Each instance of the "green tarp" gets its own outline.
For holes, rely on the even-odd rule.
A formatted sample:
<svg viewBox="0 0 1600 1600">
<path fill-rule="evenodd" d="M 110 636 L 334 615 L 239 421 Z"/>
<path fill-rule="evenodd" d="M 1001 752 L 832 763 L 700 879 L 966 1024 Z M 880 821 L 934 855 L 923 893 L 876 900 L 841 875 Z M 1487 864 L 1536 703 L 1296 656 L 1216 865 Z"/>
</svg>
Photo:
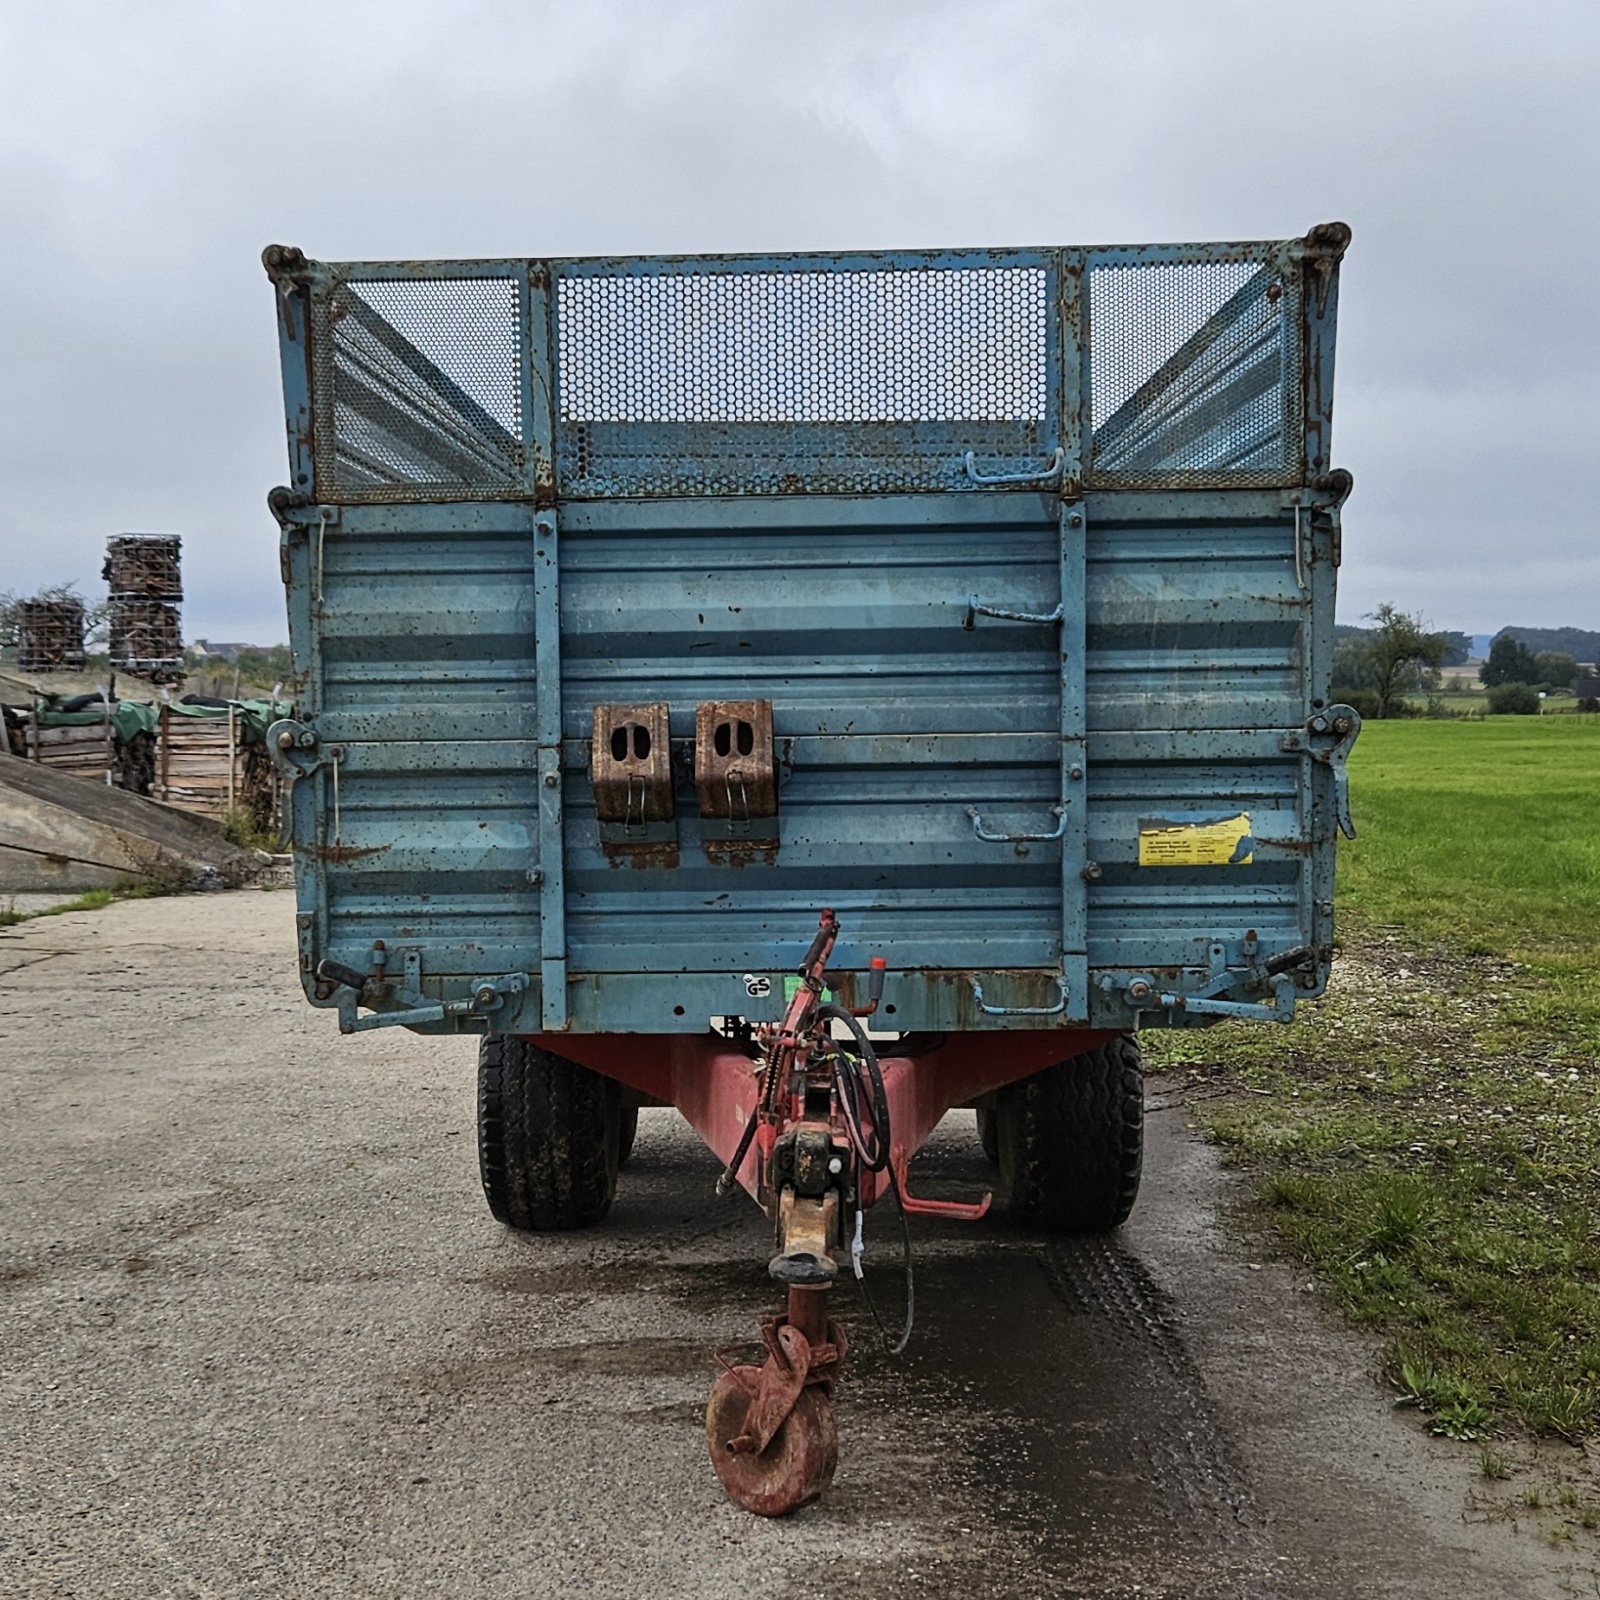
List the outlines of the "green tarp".
<svg viewBox="0 0 1600 1600">
<path fill-rule="evenodd" d="M 241 700 L 230 704 L 241 729 L 243 743 L 249 745 L 262 741 L 270 724 L 293 713 L 289 702 L 261 700 Z M 117 743 L 126 743 L 139 733 L 155 734 L 160 709 L 156 704 L 121 699 L 110 707 Z M 77 711 L 60 710 L 52 696 L 38 701 L 37 714 L 40 727 L 100 726 L 105 720 L 105 707 L 93 706 Z M 225 719 L 229 713 L 229 706 L 186 705 L 174 702 L 167 707 L 170 714 L 205 719 Z"/>
</svg>

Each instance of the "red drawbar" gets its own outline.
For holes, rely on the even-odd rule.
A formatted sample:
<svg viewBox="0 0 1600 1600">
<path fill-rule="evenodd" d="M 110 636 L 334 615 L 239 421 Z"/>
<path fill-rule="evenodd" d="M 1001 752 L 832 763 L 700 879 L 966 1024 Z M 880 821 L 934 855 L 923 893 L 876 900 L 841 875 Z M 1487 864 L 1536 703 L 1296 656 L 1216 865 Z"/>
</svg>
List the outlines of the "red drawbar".
<svg viewBox="0 0 1600 1600">
<path fill-rule="evenodd" d="M 653 1098 L 676 1106 L 723 1164 L 731 1159 L 757 1098 L 757 1065 L 719 1035 L 534 1035 L 537 1045 L 613 1078 Z M 937 1045 L 913 1056 L 881 1056 L 894 1147 L 909 1162 L 948 1110 L 1063 1060 L 1099 1047 L 1116 1035 L 1108 1030 L 1054 1030 L 947 1033 Z M 739 1183 L 754 1195 L 760 1154 L 753 1143 L 738 1172 Z M 876 1176 L 872 1199 L 887 1186 L 887 1175 Z"/>
</svg>

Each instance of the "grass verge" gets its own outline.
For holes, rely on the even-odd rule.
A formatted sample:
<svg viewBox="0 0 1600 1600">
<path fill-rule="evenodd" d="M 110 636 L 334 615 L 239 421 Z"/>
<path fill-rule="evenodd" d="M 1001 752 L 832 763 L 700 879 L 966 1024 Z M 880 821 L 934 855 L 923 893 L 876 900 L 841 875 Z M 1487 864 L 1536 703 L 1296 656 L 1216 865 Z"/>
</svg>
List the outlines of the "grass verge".
<svg viewBox="0 0 1600 1600">
<path fill-rule="evenodd" d="M 124 888 L 102 888 L 86 891 L 70 901 L 29 912 L 17 911 L 13 903 L 0 907 L 0 926 L 12 926 L 25 921 L 73 912 L 99 910 L 119 900 L 145 898 L 156 891 L 145 885 L 132 885 Z"/>
<path fill-rule="evenodd" d="M 1600 720 L 1491 718 L 1479 723 L 1387 723 L 1364 729 L 1351 770 L 1360 839 L 1340 851 L 1340 958 L 1329 996 L 1291 1031 L 1241 1025 L 1147 1037 L 1155 1066 L 1226 1091 L 1194 1104 L 1195 1117 L 1253 1177 L 1260 1218 L 1290 1254 L 1314 1268 L 1350 1317 L 1385 1336 L 1385 1369 L 1401 1400 L 1424 1410 L 1438 1433 L 1480 1439 L 1506 1421 L 1576 1440 L 1600 1426 L 1600 877 Z"/>
</svg>

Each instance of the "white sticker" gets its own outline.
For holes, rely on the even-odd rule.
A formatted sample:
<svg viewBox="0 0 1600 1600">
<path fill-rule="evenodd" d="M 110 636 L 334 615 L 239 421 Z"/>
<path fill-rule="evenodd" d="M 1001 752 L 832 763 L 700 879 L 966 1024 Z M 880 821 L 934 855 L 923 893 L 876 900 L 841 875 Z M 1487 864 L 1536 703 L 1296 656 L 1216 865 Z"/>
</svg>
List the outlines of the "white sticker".
<svg viewBox="0 0 1600 1600">
<path fill-rule="evenodd" d="M 748 997 L 759 999 L 768 997 L 771 992 L 771 978 L 765 975 L 759 976 L 746 973 L 743 979 L 745 991 Z"/>
</svg>

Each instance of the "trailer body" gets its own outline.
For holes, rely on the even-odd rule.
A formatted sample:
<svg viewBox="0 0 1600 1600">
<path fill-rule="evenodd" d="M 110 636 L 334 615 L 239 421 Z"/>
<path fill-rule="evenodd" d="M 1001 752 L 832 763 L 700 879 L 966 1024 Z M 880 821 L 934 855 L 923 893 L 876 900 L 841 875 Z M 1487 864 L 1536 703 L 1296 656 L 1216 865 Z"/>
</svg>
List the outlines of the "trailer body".
<svg viewBox="0 0 1600 1600">
<path fill-rule="evenodd" d="M 885 1025 L 905 1032 L 1120 1028 L 1287 1014 L 1325 985 L 1331 944 L 1334 854 L 1353 715 L 1328 703 L 1341 506 L 1350 482 L 1329 460 L 1338 265 L 1349 231 L 1336 225 L 1268 243 L 822 255 L 320 264 L 276 246 L 267 256 L 278 305 L 292 477 L 275 495 L 301 710 L 273 736 L 292 784 L 301 972 L 312 1003 L 343 1006 L 348 1024 L 579 1035 L 703 1033 L 710 1017 L 770 1010 L 820 904 L 843 923 L 832 979 L 848 1000 L 873 954 L 888 962 Z M 772 744 L 735 776 L 772 792 L 708 806 L 695 746 L 701 706 L 769 705 Z M 595 708 L 639 710 L 661 749 L 639 762 L 625 727 L 614 771 L 596 771 Z M 603 821 L 595 796 L 639 767 L 639 812 Z M 317 975 L 324 962 L 369 977 L 359 1017 L 352 992 Z"/>
</svg>

